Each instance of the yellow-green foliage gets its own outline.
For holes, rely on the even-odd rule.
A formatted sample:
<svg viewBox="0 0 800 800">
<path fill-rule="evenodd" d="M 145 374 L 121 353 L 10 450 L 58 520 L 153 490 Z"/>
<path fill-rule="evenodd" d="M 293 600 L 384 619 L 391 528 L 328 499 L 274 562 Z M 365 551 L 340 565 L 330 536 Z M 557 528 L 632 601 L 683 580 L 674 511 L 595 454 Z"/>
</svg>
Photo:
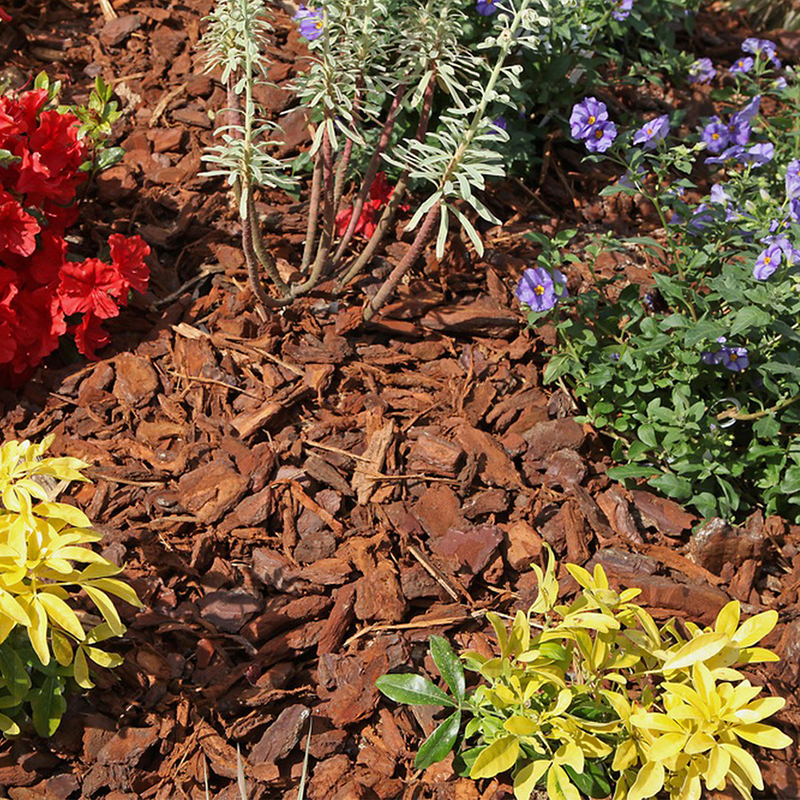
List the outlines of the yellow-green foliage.
<svg viewBox="0 0 800 800">
<path fill-rule="evenodd" d="M 121 664 L 121 658 L 96 646 L 110 637 L 123 635 L 125 629 L 109 594 L 141 608 L 140 602 L 131 587 L 115 577 L 121 570 L 85 545 L 99 541 L 101 536 L 91 529 L 90 520 L 76 507 L 54 501 L 37 476 L 57 480 L 56 491 L 70 482 L 87 480 L 80 472 L 89 465 L 77 459 L 44 457 L 54 438 L 50 435 L 39 444 L 12 441 L 0 447 L 0 709 L 0 731 L 10 735 L 20 732 L 19 723 L 30 712 L 37 731 L 44 736 L 54 733 L 65 707 L 64 691 L 71 680 L 83 688 L 92 688 L 88 661 L 107 668 Z M 67 601 L 83 589 L 105 621 L 87 631 Z"/>
<path fill-rule="evenodd" d="M 575 564 L 566 566 L 582 590 L 571 606 L 557 605 L 558 588 L 551 551 L 545 573 L 538 568 L 539 594 L 528 614 L 518 612 L 509 630 L 495 613 L 487 615 L 499 638 L 500 657 L 487 658 L 473 651 L 463 655 L 466 663 L 486 680 L 466 702 L 475 717 L 467 723 L 464 739 L 478 736 L 481 746 L 463 754 L 472 778 L 485 778 L 513 768 L 516 799 L 528 800 L 537 784 L 545 785 L 550 800 L 579 800 L 583 791 L 601 797 L 607 788 L 616 800 L 641 800 L 664 792 L 674 800 L 700 800 L 704 791 L 723 790 L 729 782 L 747 799 L 764 785 L 758 765 L 746 747 L 748 743 L 775 749 L 791 745 L 790 737 L 762 721 L 784 706 L 783 698 L 765 697 L 735 667 L 778 659 L 776 655 L 756 644 L 775 627 L 778 613 L 768 610 L 741 623 L 739 602 L 729 602 L 720 612 L 713 627 L 705 630 L 689 622 L 683 635 L 673 620 L 660 628 L 644 609 L 632 602 L 641 590 L 633 588 L 618 592 L 611 590 L 602 567 L 595 566 L 593 574 Z"/>
</svg>

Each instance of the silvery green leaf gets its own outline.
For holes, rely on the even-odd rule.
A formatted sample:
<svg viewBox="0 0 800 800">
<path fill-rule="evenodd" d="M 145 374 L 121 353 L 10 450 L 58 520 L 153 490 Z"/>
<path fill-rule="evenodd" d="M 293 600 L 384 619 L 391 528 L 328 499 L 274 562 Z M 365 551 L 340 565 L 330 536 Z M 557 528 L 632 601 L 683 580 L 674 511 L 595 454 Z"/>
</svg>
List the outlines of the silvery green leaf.
<svg viewBox="0 0 800 800">
<path fill-rule="evenodd" d="M 436 244 L 436 257 L 439 259 L 443 258 L 449 226 L 448 204 L 442 203 L 440 211 L 439 226 Z"/>
<path fill-rule="evenodd" d="M 462 227 L 475 247 L 477 253 L 481 258 L 484 253 L 484 246 L 482 240 L 470 221 L 464 214 L 454 207 L 451 208 Z"/>
</svg>

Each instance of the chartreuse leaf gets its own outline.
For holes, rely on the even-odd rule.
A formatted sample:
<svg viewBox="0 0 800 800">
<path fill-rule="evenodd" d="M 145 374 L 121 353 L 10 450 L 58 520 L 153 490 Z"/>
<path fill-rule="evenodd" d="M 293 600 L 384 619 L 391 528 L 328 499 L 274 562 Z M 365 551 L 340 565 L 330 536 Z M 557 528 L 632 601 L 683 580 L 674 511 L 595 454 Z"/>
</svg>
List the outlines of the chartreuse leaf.
<svg viewBox="0 0 800 800">
<path fill-rule="evenodd" d="M 444 759 L 453 748 L 457 738 L 461 723 L 461 711 L 457 710 L 447 717 L 431 734 L 420 747 L 414 763 L 416 769 L 425 769 L 431 765 Z"/>
<path fill-rule="evenodd" d="M 51 736 L 55 733 L 66 710 L 66 701 L 63 695 L 63 684 L 61 679 L 54 675 L 49 675 L 45 679 L 41 687 L 31 693 L 32 718 L 36 731 L 40 736 L 47 737 Z"/>
<path fill-rule="evenodd" d="M 480 752 L 470 771 L 470 777 L 474 779 L 481 778 L 488 778 L 511 769 L 516 762 L 520 750 L 519 739 L 515 736 L 506 736 L 498 739 Z"/>
<path fill-rule="evenodd" d="M 765 725 L 761 723 L 747 723 L 749 724 L 737 725 L 732 730 L 738 737 L 758 746 L 773 749 L 780 749 L 788 747 L 792 743 L 792 739 L 776 728 L 772 726 Z"/>
<path fill-rule="evenodd" d="M 547 788 L 549 800 L 581 800 L 578 790 L 571 781 L 565 769 L 556 764 L 553 764 L 547 774 Z"/>
<path fill-rule="evenodd" d="M 665 776 L 665 768 L 661 763 L 650 761 L 639 772 L 634 783 L 631 787 L 628 793 L 627 800 L 644 800 L 652 797 L 659 793 L 663 787 Z"/>
<path fill-rule="evenodd" d="M 514 777 L 514 793 L 516 800 L 529 800 L 531 794 L 552 763 L 549 759 L 540 759 L 528 763 L 517 771 Z"/>
<path fill-rule="evenodd" d="M 21 732 L 18 724 L 5 714 L 0 713 L 0 732 L 7 736 L 13 736 L 17 735 Z"/>
<path fill-rule="evenodd" d="M 433 634 L 430 638 L 430 649 L 433 660 L 448 687 L 459 702 L 464 701 L 465 691 L 465 678 L 463 666 L 459 657 L 453 650 L 447 640 Z"/>
<path fill-rule="evenodd" d="M 390 674 L 379 677 L 374 684 L 384 695 L 397 702 L 413 705 L 429 705 L 454 707 L 456 703 L 444 692 L 429 680 L 421 676 L 412 674 Z"/>
<path fill-rule="evenodd" d="M 85 689 L 91 689 L 94 685 L 90 678 L 87 660 L 83 648 L 78 648 L 75 654 L 74 663 L 74 678 L 77 684 Z"/>
<path fill-rule="evenodd" d="M 663 664 L 664 671 L 684 669 L 698 662 L 710 659 L 722 650 L 728 643 L 728 638 L 724 633 L 711 632 L 701 634 L 686 643 Z"/>
<path fill-rule="evenodd" d="M 749 647 L 755 644 L 773 630 L 778 620 L 778 613 L 774 610 L 768 610 L 747 619 L 731 637 L 740 647 Z"/>
</svg>

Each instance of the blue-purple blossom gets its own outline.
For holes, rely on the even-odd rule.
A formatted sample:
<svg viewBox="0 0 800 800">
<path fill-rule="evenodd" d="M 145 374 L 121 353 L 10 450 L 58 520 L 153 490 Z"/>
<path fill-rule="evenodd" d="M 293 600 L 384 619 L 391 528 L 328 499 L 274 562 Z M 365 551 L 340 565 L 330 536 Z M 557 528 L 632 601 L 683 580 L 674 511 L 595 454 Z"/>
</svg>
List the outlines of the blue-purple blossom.
<svg viewBox="0 0 800 800">
<path fill-rule="evenodd" d="M 706 143 L 708 150 L 713 153 L 717 153 L 729 145 L 730 138 L 728 126 L 722 122 L 718 116 L 714 116 L 704 128 L 701 135 L 702 141 Z"/>
<path fill-rule="evenodd" d="M 795 159 L 789 162 L 785 179 L 786 193 L 787 197 L 791 199 L 800 198 L 800 160 Z"/>
<path fill-rule="evenodd" d="M 751 57 L 744 57 L 736 60 L 733 65 L 729 68 L 729 72 L 734 74 L 739 73 L 747 73 L 754 67 L 754 59 Z"/>
<path fill-rule="evenodd" d="M 781 65 L 781 61 L 776 57 L 776 48 L 774 43 L 768 40 L 752 37 L 745 40 L 742 44 L 742 51 L 766 58 L 772 62 L 776 69 L 780 69 Z"/>
<path fill-rule="evenodd" d="M 689 82 L 694 83 L 709 83 L 715 76 L 717 71 L 714 67 L 710 58 L 700 58 L 693 62 L 688 71 L 689 78 Z"/>
<path fill-rule="evenodd" d="M 566 281 L 565 275 L 556 269 L 550 270 L 540 267 L 526 269 L 520 280 L 515 293 L 520 302 L 526 304 L 534 311 L 543 312 L 552 309 L 559 300 L 567 296 Z"/>
<path fill-rule="evenodd" d="M 617 129 L 615 124 L 610 121 L 605 121 L 596 125 L 590 135 L 586 138 L 585 142 L 587 149 L 591 152 L 598 152 L 603 153 L 610 147 L 617 135 Z"/>
<path fill-rule="evenodd" d="M 734 347 L 730 348 L 724 347 L 719 352 L 719 363 L 721 363 L 728 369 L 732 371 L 739 372 L 745 369 L 749 366 L 749 359 L 747 349 L 742 347 Z"/>
<path fill-rule="evenodd" d="M 725 191 L 722 184 L 714 184 L 710 191 L 710 199 L 712 203 L 719 204 L 726 207 L 731 198 Z"/>
<path fill-rule="evenodd" d="M 737 159 L 743 151 L 742 147 L 738 145 L 734 145 L 729 147 L 716 156 L 710 156 L 706 158 L 705 163 L 708 164 L 721 164 Z"/>
<path fill-rule="evenodd" d="M 753 276 L 758 280 L 767 280 L 775 271 L 780 264 L 783 255 L 781 247 L 776 244 L 772 244 L 759 255 L 753 269 Z"/>
<path fill-rule="evenodd" d="M 713 211 L 709 205 L 705 203 L 701 203 L 697 207 L 694 212 L 687 225 L 687 231 L 694 235 L 700 234 L 709 224 L 714 222 L 714 215 Z"/>
<path fill-rule="evenodd" d="M 737 120 L 734 116 L 728 124 L 729 139 L 731 144 L 743 146 L 748 143 L 750 137 L 751 129 L 749 121 L 745 120 Z"/>
<path fill-rule="evenodd" d="M 701 354 L 701 359 L 705 364 L 716 365 L 720 363 L 721 359 L 721 351 L 725 348 L 721 348 L 715 351 L 703 351 Z M 723 345 L 728 341 L 724 335 L 717 338 L 716 342 Z"/>
<path fill-rule="evenodd" d="M 789 204 L 789 214 L 793 221 L 800 223 L 800 197 L 790 199 Z"/>
<path fill-rule="evenodd" d="M 738 155 L 738 159 L 743 163 L 753 163 L 754 166 L 762 166 L 772 160 L 774 153 L 774 145 L 771 143 L 758 143 L 743 151 Z"/>
<path fill-rule="evenodd" d="M 614 18 L 621 21 L 627 18 L 631 12 L 633 4 L 633 0 L 614 0 L 615 9 L 612 15 Z"/>
<path fill-rule="evenodd" d="M 575 139 L 584 139 L 594 132 L 596 126 L 608 120 L 608 113 L 606 105 L 594 97 L 588 97 L 574 105 L 570 117 L 571 136 Z"/>
<path fill-rule="evenodd" d="M 732 124 L 738 124 L 744 122 L 750 122 L 759 114 L 761 95 L 757 95 L 752 98 L 750 102 L 739 111 L 732 116 Z"/>
<path fill-rule="evenodd" d="M 772 89 L 777 92 L 780 92 L 788 88 L 788 83 L 785 77 L 779 76 L 772 84 Z"/>
<path fill-rule="evenodd" d="M 644 124 L 635 134 L 633 140 L 633 144 L 643 144 L 645 149 L 652 149 L 656 147 L 658 143 L 664 139 L 669 132 L 669 116 L 665 114 L 658 117 Z"/>
<path fill-rule="evenodd" d="M 495 13 L 498 9 L 495 0 L 477 0 L 476 9 L 478 13 L 484 16 L 489 16 Z"/>
<path fill-rule="evenodd" d="M 641 183 L 641 177 L 647 173 L 644 167 L 642 164 L 638 165 L 634 174 L 630 168 L 618 179 L 618 184 L 631 189 L 636 189 L 637 187 L 634 182 Z"/>
<path fill-rule="evenodd" d="M 301 36 L 309 41 L 313 41 L 322 36 L 323 32 L 324 18 L 322 11 L 317 10 L 301 5 L 292 19 L 299 22 L 299 28 Z"/>
</svg>

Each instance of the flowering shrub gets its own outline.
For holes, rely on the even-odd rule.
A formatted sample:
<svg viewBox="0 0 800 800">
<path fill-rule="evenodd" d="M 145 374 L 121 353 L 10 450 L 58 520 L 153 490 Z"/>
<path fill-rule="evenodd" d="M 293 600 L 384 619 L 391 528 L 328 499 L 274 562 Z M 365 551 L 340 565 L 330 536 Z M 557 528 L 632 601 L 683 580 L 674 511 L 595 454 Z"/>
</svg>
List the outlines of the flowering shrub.
<svg viewBox="0 0 800 800">
<path fill-rule="evenodd" d="M 129 290 L 145 291 L 149 274 L 143 260 L 150 248 L 138 237 L 127 239 L 115 233 L 110 239 L 111 264 L 92 258 L 79 263 L 68 259 L 65 233 L 77 218 L 76 195 L 88 177 L 84 168 L 90 153 L 86 138 L 79 138 L 79 120 L 73 113 L 48 107 L 53 93 L 40 80 L 36 89 L 0 98 L 0 381 L 17 383 L 58 346 L 59 338 L 66 333 L 73 337 L 80 352 L 94 359 L 96 349 L 108 343 L 108 336 L 102 328 L 102 321 L 118 315 L 120 306 L 127 305 Z M 100 167 L 111 163 L 106 155 Z"/>
<path fill-rule="evenodd" d="M 608 472 L 619 479 L 647 480 L 651 485 L 679 501 L 693 505 L 701 514 L 741 518 L 755 506 L 800 521 L 800 454 L 796 436 L 800 422 L 800 366 L 797 329 L 800 324 L 800 241 L 800 165 L 795 144 L 800 118 L 796 110 L 800 89 L 775 73 L 778 63 L 771 42 L 748 39 L 743 46 L 754 62 L 749 72 L 717 70 L 709 62 L 695 63 L 690 78 L 720 81 L 720 109 L 684 142 L 675 139 L 675 120 L 666 115 L 614 128 L 605 104 L 590 96 L 576 105 L 570 121 L 572 138 L 583 141 L 591 159 L 606 158 L 625 170 L 618 183 L 603 190 L 605 195 L 623 193 L 652 204 L 662 224 L 653 237 L 635 237 L 626 244 L 652 267 L 652 286 L 621 285 L 620 274 L 560 303 L 534 303 L 518 292 L 535 325 L 546 312 L 554 316 L 560 345 L 544 371 L 546 381 L 567 380 L 585 411 L 584 419 L 613 435 L 612 458 L 619 464 Z M 558 252 L 577 232 L 565 231 L 554 241 L 540 237 L 541 252 L 535 272 L 558 269 L 564 261 Z M 609 239 L 585 246 L 582 259 L 590 268 L 603 247 L 623 247 Z M 782 109 L 766 120 L 760 111 L 764 94 Z M 706 174 L 711 174 L 710 191 L 702 198 L 696 184 Z"/>
<path fill-rule="evenodd" d="M 559 590 L 552 551 L 548 551 L 547 571 L 533 565 L 539 579 L 539 594 L 527 614 L 518 610 L 509 630 L 495 613 L 486 614 L 496 633 L 500 652 L 495 658 L 468 651 L 459 659 L 443 638 L 431 636 L 430 653 L 452 696 L 421 675 L 384 675 L 375 683 L 383 694 L 400 703 L 444 706 L 454 710 L 421 745 L 414 765 L 420 770 L 460 749 L 455 765 L 472 778 L 487 778 L 512 770 L 515 799 L 528 800 L 540 785 L 550 800 L 613 796 L 614 800 L 641 800 L 664 793 L 674 800 L 690 800 L 731 784 L 747 800 L 764 784 L 759 768 L 747 745 L 781 749 L 793 744 L 790 737 L 763 721 L 786 705 L 782 697 L 757 698 L 762 688 L 752 685 L 735 667 L 778 659 L 772 652 L 756 644 L 776 626 L 776 611 L 761 612 L 740 624 L 740 605 L 733 600 L 721 610 L 712 629 L 688 623 L 683 631 L 673 620 L 659 628 L 646 610 L 632 602 L 640 589 L 612 590 L 600 564 L 591 573 L 578 565 L 565 566 L 581 590 L 570 605 L 557 605 Z M 479 675 L 481 684 L 468 695 L 463 666 Z M 464 714 L 472 717 L 462 726 Z"/>
<path fill-rule="evenodd" d="M 74 506 L 53 501 L 43 481 L 86 481 L 80 471 L 88 465 L 74 458 L 43 457 L 54 439 L 49 435 L 40 444 L 12 441 L 0 446 L 0 674 L 0 732 L 14 736 L 29 717 L 40 736 L 53 735 L 66 708 L 65 691 L 68 687 L 92 688 L 89 662 L 106 668 L 120 665 L 121 657 L 103 650 L 97 645 L 126 631 L 109 594 L 141 608 L 134 590 L 116 577 L 122 570 L 86 546 L 101 539 L 86 516 Z M 75 610 L 67 601 L 83 590 L 104 620 L 87 631 Z"/>
</svg>

